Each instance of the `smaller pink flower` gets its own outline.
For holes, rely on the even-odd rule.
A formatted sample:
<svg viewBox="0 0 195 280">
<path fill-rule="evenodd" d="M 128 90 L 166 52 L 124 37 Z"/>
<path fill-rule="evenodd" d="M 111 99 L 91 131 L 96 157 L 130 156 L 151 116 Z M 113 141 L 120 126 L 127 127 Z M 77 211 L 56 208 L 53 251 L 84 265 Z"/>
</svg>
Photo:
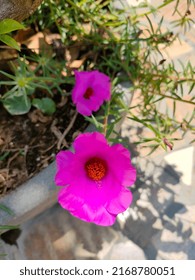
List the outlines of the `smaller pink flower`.
<svg viewBox="0 0 195 280">
<path fill-rule="evenodd" d="M 85 116 L 89 116 L 91 115 L 93 111 L 97 111 L 103 103 L 105 101 L 106 101 L 110 100 L 111 96 L 111 87 L 110 80 L 108 76 L 96 70 L 92 71 L 80 71 L 82 72 L 75 71 L 75 85 L 72 92 L 72 98 L 73 102 L 76 106 L 77 111 L 81 114 Z"/>
<path fill-rule="evenodd" d="M 105 137 L 101 133 L 96 132 L 92 133 L 85 133 L 78 136 L 73 143 L 74 152 L 70 151 L 60 151 L 57 155 L 56 159 L 57 165 L 57 172 L 55 178 L 56 185 L 64 187 L 59 192 L 58 201 L 63 208 L 69 211 L 74 216 L 82 220 L 104 226 L 109 226 L 114 223 L 118 214 L 125 211 L 130 205 L 132 201 L 132 194 L 128 187 L 134 183 L 136 178 L 136 171 L 131 163 L 129 151 L 120 144 L 116 144 L 112 146 L 109 145 Z"/>
</svg>

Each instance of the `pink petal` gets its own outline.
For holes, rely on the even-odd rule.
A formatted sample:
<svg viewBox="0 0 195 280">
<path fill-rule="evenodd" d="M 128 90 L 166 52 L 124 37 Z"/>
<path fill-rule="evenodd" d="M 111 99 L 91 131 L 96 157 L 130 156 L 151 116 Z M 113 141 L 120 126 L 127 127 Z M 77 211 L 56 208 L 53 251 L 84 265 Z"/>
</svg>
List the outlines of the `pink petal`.
<svg viewBox="0 0 195 280">
<path fill-rule="evenodd" d="M 111 96 L 111 88 L 110 83 L 106 84 L 103 87 L 103 83 L 98 84 L 94 85 L 93 85 L 95 96 L 100 97 L 102 97 L 103 102 L 105 99 L 106 101 L 110 100 Z"/>
<path fill-rule="evenodd" d="M 76 105 L 77 111 L 83 115 L 88 116 L 92 114 L 92 111 L 97 111 L 103 103 L 105 100 L 109 100 L 111 97 L 111 85 L 110 80 L 108 76 L 96 70 L 94 71 L 80 71 L 82 72 L 75 71 L 75 85 L 72 91 L 72 99 L 74 104 Z M 88 88 L 92 88 L 93 91 L 93 95 L 88 99 L 84 98 L 85 93 Z"/>
<path fill-rule="evenodd" d="M 72 194 L 71 189 L 71 188 L 69 185 L 68 187 L 62 188 L 59 192 L 58 197 L 58 201 L 61 206 L 65 209 L 70 211 L 74 211 L 78 208 L 82 207 L 83 203 L 84 205 L 84 200 L 79 196 L 75 195 L 74 191 Z"/>
<path fill-rule="evenodd" d="M 132 202 L 132 194 L 126 186 L 133 184 L 135 180 L 136 174 L 135 168 L 131 164 L 129 151 L 120 144 L 115 145 L 111 147 L 103 135 L 97 131 L 92 133 L 85 133 L 78 136 L 75 140 L 73 146 L 75 150 L 75 154 L 69 151 L 63 151 L 58 154 L 56 158 L 57 166 L 56 184 L 61 185 L 69 185 L 60 190 L 58 200 L 61 206 L 71 212 L 71 214 L 83 220 L 105 226 L 112 225 L 116 219 L 116 215 L 126 210 Z M 85 168 L 86 161 L 94 157 L 98 157 L 105 161 L 107 165 L 107 172 L 100 182 L 94 181 L 88 177 Z"/>
<path fill-rule="evenodd" d="M 134 184 L 136 180 L 136 169 L 132 166 L 128 169 L 124 170 L 122 183 L 124 187 L 125 186 L 130 186 Z"/>
<path fill-rule="evenodd" d="M 135 182 L 136 178 L 136 170 L 132 165 L 130 159 L 130 152 L 120 144 L 115 144 L 117 145 L 113 145 L 110 149 L 111 153 L 110 155 L 110 159 L 109 164 L 110 162 L 110 167 L 115 175 L 124 187 L 125 186 L 130 186 Z"/>
<path fill-rule="evenodd" d="M 72 182 L 70 190 L 76 196 L 80 196 L 85 202 L 87 204 L 92 207 L 98 208 L 105 204 L 109 199 L 107 195 L 107 190 L 106 190 L 108 186 L 101 184 L 101 182 L 97 182 L 92 180 L 87 177 L 87 175 L 83 174 L 82 179 L 80 176 L 79 181 L 75 180 L 76 181 Z"/>
<path fill-rule="evenodd" d="M 93 82 L 96 86 L 97 84 L 101 85 L 102 84 L 106 86 L 106 85 L 110 85 L 110 78 L 106 75 L 104 73 L 97 71 L 99 70 L 94 70 L 93 72 L 92 70 L 93 76 Z"/>
<path fill-rule="evenodd" d="M 101 206 L 97 208 L 91 208 L 88 204 L 84 204 L 81 208 L 76 209 L 75 211 L 71 211 L 71 214 L 76 217 L 84 221 L 88 222 L 92 222 L 98 225 L 103 226 L 109 226 L 113 225 L 116 219 L 116 215 L 111 214 L 102 206 Z"/>
<path fill-rule="evenodd" d="M 113 214 L 118 214 L 123 212 L 129 207 L 132 202 L 133 197 L 131 192 L 127 189 L 123 188 L 121 190 L 116 197 L 112 197 L 112 199 L 108 203 L 106 207 L 107 211 Z"/>
<path fill-rule="evenodd" d="M 95 156 L 95 152 L 97 148 L 99 152 L 100 148 L 101 150 L 102 148 L 105 153 L 105 149 L 109 148 L 106 139 L 103 134 L 96 132 L 92 132 L 94 133 L 89 133 L 81 134 L 76 138 L 73 144 L 74 150 L 75 148 L 75 153 L 83 152 L 87 154 L 88 150 L 93 150 Z M 93 144 L 96 143 L 96 145 Z"/>
<path fill-rule="evenodd" d="M 91 99 L 88 99 L 82 98 L 78 103 L 80 107 L 81 102 L 82 103 L 86 106 L 90 108 L 91 111 L 97 111 L 100 107 L 103 104 L 104 100 L 99 94 L 99 92 L 97 96 L 94 91 L 94 95 L 89 98 Z"/>
<path fill-rule="evenodd" d="M 72 178 L 72 175 L 70 171 L 71 164 L 73 160 L 74 156 L 74 155 L 72 152 L 68 151 L 60 151 L 57 155 L 56 157 L 57 171 L 55 178 L 55 184 L 59 186 L 64 186 L 70 182 L 71 182 Z"/>
<path fill-rule="evenodd" d="M 80 71 L 75 71 L 75 85 L 73 89 L 72 94 L 73 102 L 76 103 L 79 98 L 84 94 L 88 87 L 91 87 L 91 85 L 93 81 L 93 71 L 84 71 L 78 72 Z"/>
<path fill-rule="evenodd" d="M 92 110 L 85 101 L 83 102 L 78 102 L 76 105 L 76 110 L 81 114 L 84 116 L 90 116 L 92 114 Z"/>
<path fill-rule="evenodd" d="M 76 110 L 81 114 L 85 116 L 89 116 L 91 115 L 93 111 L 97 111 L 103 103 L 105 101 L 95 96 L 92 96 L 90 99 L 86 99 L 81 96 L 82 97 L 78 98 L 77 102 L 73 102 L 76 103 Z"/>
<path fill-rule="evenodd" d="M 116 215 L 108 212 L 104 207 L 104 206 L 110 198 L 106 196 L 107 192 L 102 188 L 98 186 L 96 182 L 90 181 L 86 178 L 85 179 L 82 178 L 77 185 L 76 181 L 69 186 L 61 189 L 58 196 L 58 201 L 62 207 L 70 212 L 74 216 L 80 219 L 88 222 L 92 222 L 99 225 L 106 226 L 112 225 L 115 221 Z"/>
<path fill-rule="evenodd" d="M 70 195 L 75 198 L 85 202 L 89 207 L 94 208 L 98 208 L 108 204 L 110 200 L 120 192 L 121 186 L 119 186 L 114 182 L 112 178 L 109 174 L 104 178 L 103 178 L 101 182 L 94 181 L 87 177 L 87 176 L 84 169 L 82 174 L 81 172 L 79 176 L 77 176 L 77 171 L 75 177 L 67 188 L 63 188 L 60 192 L 61 201 L 63 196 L 63 202 L 64 208 L 68 209 L 67 206 L 69 202 L 65 200 L 69 199 Z M 73 207 L 72 211 L 75 208 Z M 72 198 L 71 201 L 73 200 Z"/>
</svg>

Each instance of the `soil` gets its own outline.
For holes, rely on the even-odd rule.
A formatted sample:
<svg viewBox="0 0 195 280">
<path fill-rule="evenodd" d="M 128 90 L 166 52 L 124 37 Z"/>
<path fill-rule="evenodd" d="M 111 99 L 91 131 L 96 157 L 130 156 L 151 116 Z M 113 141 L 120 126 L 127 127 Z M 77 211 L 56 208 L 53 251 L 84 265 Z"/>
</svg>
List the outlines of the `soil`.
<svg viewBox="0 0 195 280">
<path fill-rule="evenodd" d="M 66 149 L 70 147 L 75 137 L 87 127 L 87 124 L 82 116 L 77 113 L 70 97 L 64 97 L 60 96 L 58 99 L 56 113 L 50 116 L 43 115 L 39 110 L 33 109 L 27 114 L 19 116 L 12 116 L 7 113 L 4 108 L 0 104 L 0 197 L 11 191 L 33 176 L 41 170 L 49 165 L 55 158 L 56 153 L 61 149 Z"/>
<path fill-rule="evenodd" d="M 69 148 L 74 139 L 80 132 L 84 131 L 88 124 L 81 115 L 77 114 L 75 107 L 72 103 L 70 96 L 63 96 L 53 91 L 54 98 L 53 99 L 57 107 L 56 113 L 51 116 L 46 116 L 38 110 L 34 108 L 28 114 L 17 116 L 11 116 L 3 107 L 0 102 L 0 197 L 13 190 L 19 186 L 55 160 L 55 156 L 59 150 Z M 72 47 L 66 47 L 62 44 L 58 33 L 54 34 L 47 31 L 46 33 L 40 32 L 37 33 L 34 29 L 29 28 L 17 31 L 15 37 L 16 41 L 20 43 L 21 47 L 20 55 L 27 57 L 34 56 L 35 53 L 40 54 L 50 58 L 54 55 L 57 61 L 66 61 L 67 75 L 70 75 L 72 69 L 77 69 L 84 64 L 87 58 L 94 60 L 91 53 L 89 44 L 85 44 L 81 42 L 74 41 Z M 18 56 L 18 52 L 5 46 L 0 45 L 0 70 L 10 73 L 9 61 L 15 62 Z M 67 84 L 60 85 L 65 93 L 71 92 L 73 85 Z M 50 97 L 40 90 L 34 94 L 37 97 Z M 7 87 L 3 86 L 0 89 L 0 94 L 2 95 L 7 92 Z M 33 71 L 34 67 L 33 61 L 28 61 L 30 69 Z M 4 75 L 1 75 L 0 79 L 5 79 Z M 65 73 L 61 73 L 63 78 Z"/>
</svg>

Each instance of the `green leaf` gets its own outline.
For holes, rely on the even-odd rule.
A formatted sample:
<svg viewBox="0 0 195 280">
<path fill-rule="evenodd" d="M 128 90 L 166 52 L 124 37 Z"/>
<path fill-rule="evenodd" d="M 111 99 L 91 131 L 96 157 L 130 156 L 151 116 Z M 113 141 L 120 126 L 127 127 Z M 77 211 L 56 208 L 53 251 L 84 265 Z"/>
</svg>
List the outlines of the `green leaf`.
<svg viewBox="0 0 195 280">
<path fill-rule="evenodd" d="M 11 153 L 8 151 L 6 152 L 4 152 L 0 157 L 0 161 L 2 161 Z M 1 209 L 1 205 L 0 203 L 0 207 Z"/>
<path fill-rule="evenodd" d="M 195 139 L 189 142 L 191 143 L 188 144 L 191 144 L 195 142 Z"/>
<path fill-rule="evenodd" d="M 145 156 L 147 156 L 151 155 L 154 151 L 155 153 L 155 150 L 160 146 L 158 145 L 150 145 L 149 147 L 151 148 L 150 152 Z"/>
<path fill-rule="evenodd" d="M 194 88 L 195 87 L 195 83 L 192 83 L 192 85 L 190 87 L 188 94 L 190 94 Z"/>
<path fill-rule="evenodd" d="M 0 253 L 0 257 L 5 257 L 7 255 L 5 253 L 3 254 L 4 253 Z"/>
<path fill-rule="evenodd" d="M 14 81 L 0 81 L 0 85 L 15 85 L 17 83 Z"/>
<path fill-rule="evenodd" d="M 24 94 L 14 94 L 7 97 L 7 98 L 2 101 L 5 108 L 11 115 L 21 115 L 26 113 L 29 112 L 29 111 L 31 107 L 31 103 L 29 98 Z"/>
<path fill-rule="evenodd" d="M 15 76 L 1 70 L 0 69 L 0 74 L 2 74 L 9 78 L 13 80 L 15 80 Z"/>
<path fill-rule="evenodd" d="M 55 103 L 52 99 L 48 98 L 44 98 L 40 99 L 36 98 L 34 100 L 33 98 L 32 105 L 34 106 L 38 109 L 42 111 L 44 114 L 51 115 L 56 111 L 56 107 Z"/>
<path fill-rule="evenodd" d="M 17 225 L 15 226 L 9 225 L 0 225 L 0 230 L 9 230 L 16 229 L 20 226 Z"/>
<path fill-rule="evenodd" d="M 16 30 L 20 29 L 24 29 L 24 26 L 18 22 L 12 19 L 5 19 L 2 21 L 0 21 L 0 34 L 4 34 L 9 33 Z"/>
<path fill-rule="evenodd" d="M 150 124 L 146 124 L 148 125 L 145 124 L 147 127 L 154 132 L 156 136 L 161 137 L 161 135 L 159 131 Z"/>
<path fill-rule="evenodd" d="M 146 17 L 149 23 L 152 33 L 153 35 L 155 33 L 154 30 L 152 23 L 149 17 L 146 15 Z"/>
<path fill-rule="evenodd" d="M 106 138 L 108 139 L 113 131 L 114 129 L 115 123 L 111 123 L 108 127 L 106 133 Z"/>
<path fill-rule="evenodd" d="M 0 41 L 1 41 L 7 45 L 13 48 L 18 50 L 19 52 L 20 50 L 20 48 L 16 41 L 11 37 L 8 35 L 0 35 Z"/>
<path fill-rule="evenodd" d="M 3 204 L 0 204 L 0 209 L 4 211 L 5 212 L 6 212 L 10 215 L 14 215 L 13 211 L 9 208 Z"/>
<path fill-rule="evenodd" d="M 94 125 L 98 131 L 102 130 L 103 126 L 103 124 L 98 121 L 97 118 L 95 118 L 92 114 L 91 117 L 89 117 L 85 116 L 85 120 L 86 120 Z"/>
<path fill-rule="evenodd" d="M 133 142 L 133 144 L 137 144 L 135 145 L 146 143 L 153 141 L 159 142 L 159 139 L 157 138 L 144 138 L 139 141 Z"/>
</svg>

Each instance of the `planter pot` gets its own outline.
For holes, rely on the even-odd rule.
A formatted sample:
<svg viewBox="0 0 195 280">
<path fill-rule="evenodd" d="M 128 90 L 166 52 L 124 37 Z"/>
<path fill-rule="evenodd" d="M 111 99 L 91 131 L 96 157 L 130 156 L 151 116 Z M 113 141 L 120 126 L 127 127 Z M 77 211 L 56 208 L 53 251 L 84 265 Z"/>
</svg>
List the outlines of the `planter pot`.
<svg viewBox="0 0 195 280">
<path fill-rule="evenodd" d="M 2 225 L 17 225 L 22 223 L 32 218 L 54 205 L 57 201 L 57 193 L 59 188 L 55 186 L 54 182 L 54 178 L 56 170 L 55 166 L 55 162 L 50 164 L 50 165 L 35 176 L 11 192 L 0 199 L 0 204 L 4 204 L 4 205 L 12 210 L 14 214 L 12 216 L 8 214 L 1 210 L 0 223 Z M 132 94 L 130 89 L 132 85 L 128 82 L 124 82 L 119 85 L 120 89 L 124 92 L 124 101 L 126 105 L 129 105 L 132 99 L 133 94 Z M 126 114 L 124 112 L 120 122 L 116 126 L 115 131 L 119 132 L 122 123 L 124 119 Z M 89 125 L 85 132 L 92 132 L 96 130 L 93 125 Z"/>
</svg>

